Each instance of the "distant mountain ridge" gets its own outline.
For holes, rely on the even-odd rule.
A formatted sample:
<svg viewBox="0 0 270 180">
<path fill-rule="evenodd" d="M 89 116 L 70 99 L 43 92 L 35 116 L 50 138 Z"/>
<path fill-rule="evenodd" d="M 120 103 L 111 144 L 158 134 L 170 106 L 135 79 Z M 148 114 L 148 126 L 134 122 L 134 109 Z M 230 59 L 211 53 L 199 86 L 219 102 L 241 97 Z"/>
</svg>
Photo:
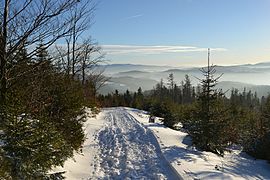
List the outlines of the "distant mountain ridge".
<svg viewBox="0 0 270 180">
<path fill-rule="evenodd" d="M 174 68 L 170 66 L 165 66 L 149 65 L 131 64 L 108 64 L 106 65 L 99 65 L 99 68 L 104 69 L 105 69 L 105 74 L 115 74 L 120 72 L 131 71 L 137 71 L 135 70 L 144 71 L 151 71 L 149 72 L 158 71 L 162 71 L 167 69 Z"/>
<path fill-rule="evenodd" d="M 247 92 L 250 91 L 254 93 L 255 92 L 257 92 L 257 96 L 259 97 L 266 96 L 270 93 L 270 85 L 256 85 L 244 83 L 239 82 L 227 81 L 222 81 L 217 84 L 217 88 L 219 88 L 223 90 L 223 92 L 226 92 L 227 90 L 227 94 L 225 95 L 229 96 L 231 92 L 232 89 L 237 89 L 241 92 L 243 92 L 245 88 Z"/>
<path fill-rule="evenodd" d="M 190 77 L 193 85 L 197 85 L 199 83 L 197 78 L 202 78 L 202 75 L 200 71 L 201 67 L 192 67 L 188 68 L 184 67 L 180 67 L 148 65 L 130 64 L 108 64 L 100 67 L 105 69 L 105 75 L 111 77 L 110 81 L 100 91 L 100 93 L 106 93 L 115 91 L 117 88 L 120 92 L 124 92 L 127 88 L 131 91 L 136 91 L 140 86 L 144 90 L 149 90 L 153 88 L 162 78 L 166 85 L 167 78 L 170 73 L 173 73 L 177 84 L 179 85 L 187 73 Z M 216 66 L 217 74 L 215 75 L 224 74 L 221 78 L 218 87 L 226 90 L 233 88 L 238 88 L 241 92 L 246 86 L 246 90 L 257 91 L 259 97 L 260 96 L 267 95 L 270 90 L 270 62 L 261 62 L 263 63 L 251 64 L 238 65 L 226 66 Z"/>
</svg>

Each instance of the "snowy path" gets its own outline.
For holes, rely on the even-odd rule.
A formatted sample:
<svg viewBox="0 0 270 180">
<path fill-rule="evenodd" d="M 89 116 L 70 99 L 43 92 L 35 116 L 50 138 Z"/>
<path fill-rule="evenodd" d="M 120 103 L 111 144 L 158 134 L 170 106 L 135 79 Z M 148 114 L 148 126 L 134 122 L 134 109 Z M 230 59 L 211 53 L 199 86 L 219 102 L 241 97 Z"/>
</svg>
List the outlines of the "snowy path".
<svg viewBox="0 0 270 180">
<path fill-rule="evenodd" d="M 171 164 L 178 173 L 186 180 L 192 180 L 196 179 L 201 180 L 218 180 L 222 179 L 227 180 L 270 180 L 270 167 L 267 161 L 260 160 L 256 160 L 245 153 L 240 150 L 242 149 L 231 149 L 232 152 L 227 152 L 224 157 L 217 156 L 217 155 L 210 152 L 200 151 L 192 146 L 192 140 L 186 132 L 180 130 L 178 131 L 170 129 L 164 126 L 158 119 L 156 123 L 148 123 L 149 116 L 147 112 L 135 109 L 129 108 L 125 108 L 136 120 L 140 122 L 154 133 L 159 143 L 164 156 Z"/>
<path fill-rule="evenodd" d="M 256 160 L 237 149 L 227 154 L 223 158 L 209 152 L 201 152 L 192 146 L 192 141 L 188 134 L 182 131 L 176 131 L 163 126 L 159 120 L 155 123 L 148 123 L 149 116 L 147 112 L 142 111 L 130 108 L 105 108 L 95 117 L 93 117 L 90 109 L 86 112 L 87 118 L 84 127 L 86 135 L 86 139 L 83 145 L 82 153 L 76 153 L 74 157 L 66 161 L 63 167 L 56 167 L 53 172 L 61 172 L 65 171 L 65 176 L 67 180 L 111 179 L 171 179 L 175 180 L 180 179 L 188 179 L 192 180 L 197 179 L 203 180 L 214 179 L 237 179 L 241 180 L 248 179 L 270 179 L 270 166 L 266 161 L 260 160 Z"/>
<path fill-rule="evenodd" d="M 95 175 L 93 178 L 112 179 L 180 179 L 164 158 L 162 154 L 158 143 L 155 137 L 149 129 L 148 130 L 124 109 L 118 108 L 109 108 L 103 110 L 106 124 L 95 136 L 96 140 L 98 143 L 100 152 L 95 157 L 94 169 Z"/>
</svg>

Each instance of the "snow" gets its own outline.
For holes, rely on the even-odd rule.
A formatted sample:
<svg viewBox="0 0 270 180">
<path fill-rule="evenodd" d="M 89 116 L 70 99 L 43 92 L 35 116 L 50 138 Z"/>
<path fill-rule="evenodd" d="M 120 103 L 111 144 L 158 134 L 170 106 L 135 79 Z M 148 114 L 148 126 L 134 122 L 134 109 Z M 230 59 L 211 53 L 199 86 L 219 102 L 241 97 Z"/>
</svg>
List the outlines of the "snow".
<svg viewBox="0 0 270 180">
<path fill-rule="evenodd" d="M 155 135 L 161 147 L 161 150 L 165 157 L 171 164 L 181 175 L 184 179 L 254 179 L 270 179 L 270 165 L 266 161 L 260 160 L 256 160 L 240 150 L 241 149 L 232 149 L 232 153 L 226 153 L 224 157 L 217 156 L 217 155 L 210 152 L 203 152 L 198 150 L 192 146 L 192 140 L 187 133 L 170 129 L 162 125 L 163 124 L 159 121 L 156 123 L 148 123 L 149 116 L 146 112 L 137 110 L 136 109 L 126 108 L 129 113 L 140 122 L 150 129 Z"/>
<path fill-rule="evenodd" d="M 103 178 L 101 179 L 122 179 L 126 178 L 137 179 L 170 179 L 170 177 L 177 177 L 167 162 L 163 157 L 158 143 L 150 130 L 146 128 L 130 115 L 129 113 L 122 109 L 111 108 L 105 110 L 106 116 L 105 118 L 107 122 L 104 128 L 96 135 L 96 139 L 98 140 L 100 149 L 100 155 L 97 161 L 98 161 L 96 169 L 97 174 Z"/>
<path fill-rule="evenodd" d="M 93 116 L 90 109 L 87 109 L 86 112 L 87 113 L 87 117 L 86 121 L 84 125 L 84 130 L 86 135 L 86 139 L 83 145 L 82 152 L 80 153 L 75 153 L 74 157 L 70 159 L 69 159 L 65 162 L 64 167 L 58 167 L 53 170 L 55 172 L 61 172 L 65 171 L 64 175 L 68 180 L 89 179 L 89 177 L 91 177 L 95 174 L 95 170 L 93 166 L 94 161 L 95 163 L 95 158 L 97 155 L 99 151 L 99 147 L 97 142 L 95 141 L 94 137 L 98 132 L 104 125 L 105 123 L 104 118 L 105 114 L 103 112 L 99 113 L 96 117 L 93 117 Z"/>
<path fill-rule="evenodd" d="M 163 156 L 159 145 L 155 137 L 152 132 L 141 124 L 124 109 L 122 108 L 108 108 L 103 110 L 96 118 L 88 118 L 85 125 L 85 131 L 87 134 L 87 138 L 83 146 L 83 154 L 76 154 L 73 159 L 69 159 L 65 164 L 63 168 L 58 168 L 53 171 L 56 172 L 66 171 L 64 176 L 68 179 L 139 179 L 180 179 L 179 176 L 166 160 Z"/>
<path fill-rule="evenodd" d="M 83 179 L 201 179 L 270 179 L 270 166 L 266 161 L 260 160 L 256 160 L 242 152 L 240 149 L 234 149 L 231 153 L 227 153 L 223 158 L 209 152 L 203 152 L 198 150 L 192 146 L 192 139 L 183 131 L 178 131 L 167 128 L 158 120 L 154 123 L 148 123 L 149 116 L 147 112 L 129 108 L 120 108 L 105 108 L 95 117 L 91 117 L 91 112 L 88 110 L 89 115 L 85 124 L 85 130 L 87 138 L 83 146 L 82 153 L 77 153 L 73 158 L 68 160 L 62 168 L 56 168 L 54 172 L 66 171 L 65 176 L 68 180 Z"/>
</svg>

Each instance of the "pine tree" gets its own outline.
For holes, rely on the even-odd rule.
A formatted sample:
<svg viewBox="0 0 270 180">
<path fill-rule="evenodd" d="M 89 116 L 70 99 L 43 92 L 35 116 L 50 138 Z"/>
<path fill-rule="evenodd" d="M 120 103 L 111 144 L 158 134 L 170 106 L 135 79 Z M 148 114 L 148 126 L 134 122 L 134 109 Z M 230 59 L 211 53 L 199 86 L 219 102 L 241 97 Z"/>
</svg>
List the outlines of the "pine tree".
<svg viewBox="0 0 270 180">
<path fill-rule="evenodd" d="M 32 62 L 28 59 L 16 59 L 17 63 L 14 67 L 18 68 L 17 72 L 15 68 L 12 72 L 17 81 L 7 93 L 8 100 L 6 103 L 6 111 L 5 122 L 1 128 L 3 131 L 0 138 L 3 143 L 1 147 L 0 157 L 1 161 L 0 172 L 4 171 L 6 175 L 5 179 L 44 179 L 48 170 L 57 165 L 62 165 L 67 158 L 72 156 L 74 150 L 78 150 L 80 148 L 84 138 L 84 134 L 82 128 L 82 119 L 77 119 L 77 115 L 81 115 L 82 101 L 82 90 L 79 82 L 73 80 L 63 74 L 60 73 L 51 65 L 49 56 L 44 56 L 42 62 Z M 16 55 L 17 58 L 29 58 L 23 50 L 20 55 Z"/>
<path fill-rule="evenodd" d="M 223 101 L 224 95 L 216 90 L 215 87 L 218 81 L 221 76 L 214 78 L 215 72 L 216 74 L 215 66 L 209 64 L 210 50 L 208 50 L 208 65 L 206 69 L 202 67 L 201 71 L 204 77 L 201 81 L 202 92 L 198 95 L 197 102 L 197 110 L 193 114 L 193 125 L 191 126 L 190 133 L 193 138 L 193 141 L 196 146 L 204 150 L 210 151 L 218 154 L 223 155 L 225 149 L 228 144 L 229 140 L 226 135 L 226 130 L 228 123 L 229 115 L 228 117 L 228 112 L 225 107 Z"/>
<path fill-rule="evenodd" d="M 270 155 L 269 151 L 270 145 L 270 96 L 268 96 L 265 100 L 264 104 L 261 109 L 261 113 L 260 114 L 255 110 L 247 108 L 250 112 L 246 118 L 243 124 L 244 125 L 242 135 L 242 144 L 244 148 L 244 151 L 256 158 L 263 159 L 270 161 Z"/>
<path fill-rule="evenodd" d="M 123 96 L 124 96 L 124 98 L 125 106 L 130 107 L 131 106 L 132 98 L 131 94 L 130 94 L 129 90 L 126 90 L 126 91 Z"/>
<path fill-rule="evenodd" d="M 183 83 L 183 102 L 184 104 L 188 104 L 192 102 L 192 88 L 191 81 L 188 75 L 185 75 L 185 79 Z"/>
<path fill-rule="evenodd" d="M 141 87 L 140 86 L 138 90 L 137 90 L 135 102 L 136 106 L 135 104 L 136 108 L 141 109 L 143 108 L 143 105 L 144 95 L 143 95 Z"/>
<path fill-rule="evenodd" d="M 41 62 L 45 61 L 49 59 L 49 55 L 47 50 L 42 41 L 43 40 L 41 40 L 36 48 L 36 60 L 37 62 Z"/>
<path fill-rule="evenodd" d="M 158 98 L 161 103 L 164 99 L 165 88 L 164 83 L 162 78 L 159 83 L 156 85 L 155 94 Z"/>
<path fill-rule="evenodd" d="M 116 89 L 113 95 L 113 99 L 112 103 L 114 107 L 115 107 L 119 106 L 120 102 L 118 101 L 120 101 L 118 89 L 117 91 Z"/>
</svg>

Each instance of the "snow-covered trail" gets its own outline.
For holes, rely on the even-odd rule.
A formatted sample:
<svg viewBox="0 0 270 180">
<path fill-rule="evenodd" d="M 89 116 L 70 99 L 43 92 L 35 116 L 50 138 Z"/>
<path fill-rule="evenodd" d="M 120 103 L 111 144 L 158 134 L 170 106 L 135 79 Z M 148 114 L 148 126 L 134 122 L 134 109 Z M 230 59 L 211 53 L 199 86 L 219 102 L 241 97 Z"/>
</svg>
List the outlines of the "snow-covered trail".
<svg viewBox="0 0 270 180">
<path fill-rule="evenodd" d="M 84 130 L 86 134 L 86 139 L 83 145 L 82 152 L 76 153 L 74 157 L 66 161 L 63 167 L 56 167 L 52 172 L 66 172 L 64 175 L 67 180 L 109 179 L 174 179 L 240 179 L 270 179 L 270 172 L 269 165 L 266 161 L 258 160 L 248 156 L 240 150 L 232 149 L 232 152 L 228 153 L 222 158 L 212 153 L 197 150 L 192 144 L 192 140 L 187 133 L 170 129 L 166 127 L 156 118 L 157 123 L 149 123 L 149 113 L 136 109 L 116 107 L 117 108 L 104 108 L 97 116 L 93 116 L 90 109 L 86 109 L 86 121 L 84 125 Z"/>
<path fill-rule="evenodd" d="M 91 178 L 104 179 L 178 179 L 180 178 L 176 172 L 171 167 L 169 163 L 164 159 L 158 143 L 152 132 L 141 124 L 123 108 L 109 108 L 103 110 L 105 122 L 105 126 L 95 135 L 95 139 L 99 146 L 99 153 L 95 155 L 95 161 L 92 165 L 94 169 L 95 175 Z"/>
</svg>

